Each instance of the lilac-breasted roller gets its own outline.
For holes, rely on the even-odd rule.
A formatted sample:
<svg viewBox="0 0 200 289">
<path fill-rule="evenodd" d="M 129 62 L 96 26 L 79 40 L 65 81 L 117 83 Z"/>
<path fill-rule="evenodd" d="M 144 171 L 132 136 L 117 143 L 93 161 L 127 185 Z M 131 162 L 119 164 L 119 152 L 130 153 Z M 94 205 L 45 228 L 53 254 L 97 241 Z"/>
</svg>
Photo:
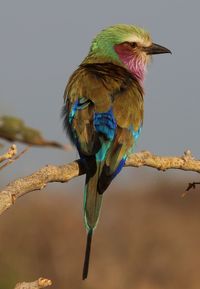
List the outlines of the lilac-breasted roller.
<svg viewBox="0 0 200 289">
<path fill-rule="evenodd" d="M 86 177 L 84 193 L 84 219 L 86 228 L 88 232 L 84 265 L 83 272 L 83 279 L 87 278 L 92 234 L 97 224 L 101 207 L 103 194 L 114 178 L 122 169 L 128 156 L 133 150 L 136 142 L 140 134 L 143 123 L 143 98 L 144 94 L 143 85 L 146 67 L 150 60 L 152 54 L 170 53 L 170 50 L 153 42 L 149 34 L 141 28 L 133 25 L 120 24 L 106 28 L 96 36 L 92 42 L 88 56 L 84 60 L 70 78 L 64 93 L 64 107 L 63 111 L 64 119 L 64 126 L 71 140 L 78 150 L 80 157 L 86 168 Z"/>
</svg>

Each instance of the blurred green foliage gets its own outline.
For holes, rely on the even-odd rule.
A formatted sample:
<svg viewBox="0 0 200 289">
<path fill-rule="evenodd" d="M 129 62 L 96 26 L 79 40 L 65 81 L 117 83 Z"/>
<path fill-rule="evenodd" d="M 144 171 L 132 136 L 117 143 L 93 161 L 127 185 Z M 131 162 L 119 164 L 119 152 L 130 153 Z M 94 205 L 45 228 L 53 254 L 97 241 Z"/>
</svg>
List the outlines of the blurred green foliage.
<svg viewBox="0 0 200 289">
<path fill-rule="evenodd" d="M 26 125 L 23 120 L 20 119 L 16 117 L 10 116 L 1 116 L 0 119 L 0 138 L 5 139 L 8 141 L 17 142 L 15 141 L 20 142 L 31 145 L 42 146 L 50 146 L 64 149 L 64 146 L 54 141 L 49 141 L 45 139 L 44 138 L 39 130 L 26 126 Z"/>
</svg>

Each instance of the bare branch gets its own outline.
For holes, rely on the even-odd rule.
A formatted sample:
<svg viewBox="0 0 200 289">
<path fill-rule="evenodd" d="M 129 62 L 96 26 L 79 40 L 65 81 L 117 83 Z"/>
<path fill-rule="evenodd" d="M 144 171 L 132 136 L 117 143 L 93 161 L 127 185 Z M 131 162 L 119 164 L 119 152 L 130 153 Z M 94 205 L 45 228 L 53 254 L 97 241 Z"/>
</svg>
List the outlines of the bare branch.
<svg viewBox="0 0 200 289">
<path fill-rule="evenodd" d="M 14 144 L 10 146 L 7 152 L 2 155 L 0 155 L 0 163 L 6 160 L 10 160 L 11 159 L 15 156 L 16 156 L 17 152 L 17 148 L 15 144 Z"/>
<path fill-rule="evenodd" d="M 44 278 L 39 278 L 39 279 L 33 282 L 24 282 L 16 284 L 15 288 L 13 289 L 39 289 L 44 288 L 48 286 L 52 285 L 52 281 Z"/>
<path fill-rule="evenodd" d="M 36 190 L 40 190 L 44 188 L 48 183 L 55 182 L 59 182 L 63 183 L 68 181 L 72 179 L 85 173 L 85 167 L 81 160 L 78 160 L 66 165 L 55 166 L 53 165 L 48 165 L 42 168 L 29 176 L 24 177 L 16 180 L 7 185 L 0 193 L 0 215 L 11 206 L 12 206 L 17 199 L 25 194 Z M 126 166 L 131 167 L 139 167 L 146 166 L 160 170 L 164 171 L 170 169 L 178 169 L 187 171 L 191 171 L 195 172 L 200 173 L 200 160 L 195 160 L 192 156 L 191 151 L 186 151 L 183 156 L 179 157 L 161 157 L 154 155 L 147 151 L 143 151 L 132 155 L 128 158 L 126 162 Z"/>
<path fill-rule="evenodd" d="M 66 182 L 73 178 L 78 176 L 85 172 L 81 167 L 81 161 L 76 161 L 66 165 L 58 166 L 48 165 L 42 168 L 31 175 L 26 177 L 17 179 L 6 186 L 0 193 L 0 214 L 1 214 L 12 205 L 13 205 L 16 199 L 29 192 L 43 189 L 48 183 L 53 182 Z"/>
<path fill-rule="evenodd" d="M 169 169 L 177 169 L 187 171 L 191 171 L 195 172 L 200 173 L 200 160 L 196 160 L 192 155 L 191 151 L 187 149 L 181 157 L 167 156 L 160 156 L 162 157 L 153 154 L 148 151 L 144 151 L 137 153 L 131 155 L 126 162 L 126 166 L 140 167 L 145 166 L 146 166 L 160 170 L 165 171 Z"/>
<path fill-rule="evenodd" d="M 189 183 L 187 189 L 186 187 L 186 192 L 187 192 L 192 189 L 195 189 L 197 185 L 200 185 L 200 182 L 191 182 L 193 183 Z"/>
</svg>

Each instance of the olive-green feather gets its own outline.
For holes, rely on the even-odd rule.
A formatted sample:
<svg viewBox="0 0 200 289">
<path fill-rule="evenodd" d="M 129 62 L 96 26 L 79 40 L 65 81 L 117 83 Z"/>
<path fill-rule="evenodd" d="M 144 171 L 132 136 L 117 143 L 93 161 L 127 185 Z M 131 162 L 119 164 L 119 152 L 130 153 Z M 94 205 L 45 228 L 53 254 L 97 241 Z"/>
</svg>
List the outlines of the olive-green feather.
<svg viewBox="0 0 200 289">
<path fill-rule="evenodd" d="M 85 160 L 87 168 L 84 195 L 84 217 L 87 230 L 95 228 L 98 221 L 102 200 L 103 193 L 112 180 L 112 174 L 114 174 L 124 156 L 126 156 L 134 144 L 134 139 L 129 127 L 133 127 L 134 130 L 138 130 L 142 123 L 143 119 L 143 91 L 137 80 L 122 66 L 111 63 L 87 63 L 81 64 L 71 77 L 67 86 L 64 96 L 70 111 L 77 100 L 88 99 L 88 104 L 83 109 L 77 110 L 75 115 L 72 121 L 71 126 L 78 142 L 79 153 L 85 156 Z M 94 126 L 94 119 L 95 113 L 105 113 L 112 109 L 117 126 L 114 140 L 106 140 L 105 136 L 97 132 Z M 98 162 L 98 155 L 103 145 L 104 158 Z"/>
</svg>

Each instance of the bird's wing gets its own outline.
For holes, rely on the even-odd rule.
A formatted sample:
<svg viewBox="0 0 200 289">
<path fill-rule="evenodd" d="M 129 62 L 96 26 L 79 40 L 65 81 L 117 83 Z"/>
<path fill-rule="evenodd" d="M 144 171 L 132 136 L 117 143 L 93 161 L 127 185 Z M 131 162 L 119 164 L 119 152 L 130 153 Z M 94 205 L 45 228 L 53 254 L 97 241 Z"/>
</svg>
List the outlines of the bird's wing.
<svg viewBox="0 0 200 289">
<path fill-rule="evenodd" d="M 128 84 L 126 88 L 120 91 L 114 98 L 112 105 L 112 110 L 114 118 L 117 124 L 114 137 L 107 152 L 106 158 L 98 183 L 98 190 L 100 194 L 104 192 L 109 185 L 113 179 L 120 171 L 124 165 L 127 157 L 133 150 L 135 144 L 138 137 L 139 137 L 143 121 L 143 92 L 137 82 L 133 80 Z"/>
<path fill-rule="evenodd" d="M 71 77 L 66 88 L 64 96 L 65 100 L 64 110 L 64 127 L 66 128 L 71 139 L 78 149 L 80 154 L 89 156 L 94 155 L 100 145 L 99 135 L 97 135 L 99 126 L 98 127 L 99 117 L 101 117 L 101 113 L 107 112 L 111 108 L 112 102 L 112 92 L 120 89 L 120 83 L 113 81 L 107 85 L 104 73 L 100 75 L 87 67 L 83 66 L 80 66 Z M 105 119 L 101 121 L 105 121 Z"/>
<path fill-rule="evenodd" d="M 106 64 L 89 64 L 80 66 L 71 77 L 65 91 L 64 97 L 66 102 L 64 108 L 64 113 L 65 117 L 64 124 L 72 140 L 78 148 L 80 153 L 84 155 L 93 155 L 98 149 L 100 144 L 99 137 L 103 135 L 108 139 L 113 139 L 117 127 L 125 129 L 131 130 L 131 126 L 136 131 L 138 130 L 141 124 L 143 116 L 143 100 L 142 98 L 143 92 L 137 81 L 133 80 L 129 72 L 123 68 L 110 63 Z"/>
<path fill-rule="evenodd" d="M 95 227 L 97 223 L 102 200 L 102 194 L 115 176 L 119 172 L 123 166 L 127 156 L 134 144 L 135 140 L 134 134 L 139 133 L 143 117 L 143 91 L 139 84 L 126 69 L 110 63 L 106 64 L 92 64 L 82 65 L 75 72 L 70 79 L 65 92 L 65 102 L 64 113 L 65 117 L 64 124 L 72 140 L 78 148 L 80 156 L 87 161 L 89 160 L 87 169 L 84 199 L 85 223 L 87 228 L 91 229 Z"/>
</svg>

